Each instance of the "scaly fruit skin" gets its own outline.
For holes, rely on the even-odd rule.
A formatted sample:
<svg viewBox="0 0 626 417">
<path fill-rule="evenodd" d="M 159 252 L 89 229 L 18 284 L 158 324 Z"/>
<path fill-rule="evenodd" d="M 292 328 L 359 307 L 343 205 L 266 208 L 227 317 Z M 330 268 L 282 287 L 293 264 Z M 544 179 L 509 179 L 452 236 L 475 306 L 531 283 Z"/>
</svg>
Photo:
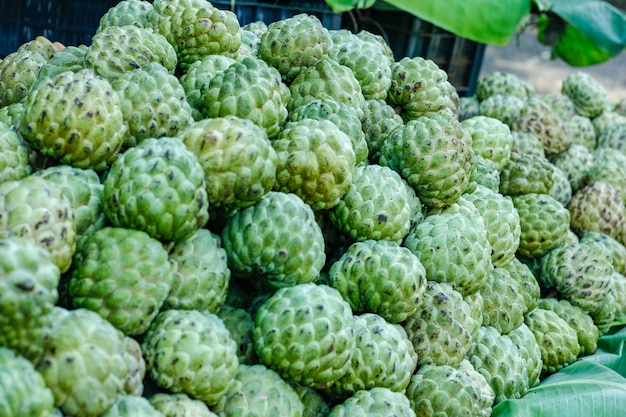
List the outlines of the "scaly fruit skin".
<svg viewBox="0 0 626 417">
<path fill-rule="evenodd" d="M 101 415 L 101 417 L 164 417 L 164 414 L 154 408 L 147 398 L 134 395 L 124 395 L 119 398 L 106 412 Z"/>
<path fill-rule="evenodd" d="M 46 385 L 42 375 L 38 373 L 33 364 L 9 348 L 2 346 L 0 350 L 0 391 L 2 395 L 0 399 L 0 406 L 3 416 L 10 417 L 53 417 L 54 400 L 52 392 Z"/>
<path fill-rule="evenodd" d="M 554 167 L 553 178 L 554 182 L 552 186 L 548 192 L 548 194 L 554 198 L 566 207 L 568 207 L 572 198 L 572 194 L 573 194 L 569 179 L 566 173 L 561 169 L 555 166 Z"/>
<path fill-rule="evenodd" d="M 77 72 L 85 68 L 85 57 L 89 46 L 82 44 L 78 46 L 73 46 L 69 45 L 62 50 L 55 53 L 41 68 L 36 79 L 32 85 L 32 89 L 36 89 L 41 82 L 47 82 L 48 78 L 53 79 L 58 75 L 66 71 Z"/>
<path fill-rule="evenodd" d="M 18 103 L 14 103 L 10 105 L 6 106 L 0 108 L 0 122 L 7 127 L 16 126 L 21 119 L 24 107 L 23 101 Z"/>
<path fill-rule="evenodd" d="M 329 273 L 329 284 L 338 290 L 349 303 L 354 312 L 367 312 L 379 314 L 391 323 L 399 323 L 409 318 L 417 312 L 423 301 L 423 295 L 426 288 L 426 272 L 418 258 L 409 250 L 396 243 L 388 241 L 365 240 L 351 244 L 338 260 L 331 265 Z"/>
<path fill-rule="evenodd" d="M 511 157 L 507 164 L 503 167 L 500 177 L 500 193 L 511 196 L 531 193 L 548 194 L 554 183 L 554 174 L 555 168 L 548 158 L 530 153 L 524 153 L 512 152 Z"/>
<path fill-rule="evenodd" d="M 471 137 L 466 129 L 456 120 L 439 115 L 433 115 L 413 119 L 390 133 L 381 149 L 380 164 L 396 170 L 415 190 L 421 201 L 429 207 L 440 207 L 452 204 L 465 192 L 469 184 L 469 179 L 474 163 L 474 152 L 471 146 Z"/>
<path fill-rule="evenodd" d="M 65 47 L 64 45 L 58 42 L 53 42 L 49 39 L 44 36 L 40 35 L 30 40 L 25 42 L 18 47 L 17 51 L 21 51 L 26 50 L 33 52 L 41 54 L 45 59 L 49 59 L 57 52 L 62 51 Z"/>
<path fill-rule="evenodd" d="M 346 105 L 338 102 L 329 96 L 325 98 L 313 100 L 291 111 L 288 116 L 288 121 L 296 121 L 305 118 L 320 120 L 328 119 L 334 123 L 345 133 L 350 137 L 355 152 L 356 166 L 365 165 L 368 158 L 368 145 L 366 141 L 361 121 L 357 116 L 353 109 Z"/>
<path fill-rule="evenodd" d="M 560 370 L 576 360 L 580 352 L 580 346 L 578 339 L 577 332 L 562 318 L 554 311 L 541 308 L 537 308 L 525 315 L 525 323 L 533 333 L 541 350 L 542 364 L 542 372 L 544 377 Z"/>
<path fill-rule="evenodd" d="M 355 350 L 351 360 L 351 365 L 347 374 L 335 381 L 325 392 L 332 398 L 344 400 L 359 390 L 383 387 L 395 392 L 404 392 L 410 381 L 410 377 L 416 369 L 418 357 L 411 342 L 403 328 L 399 325 L 391 324 L 379 315 L 371 313 L 365 313 L 355 317 L 354 323 L 356 342 Z"/>
<path fill-rule="evenodd" d="M 216 314 L 223 321 L 237 344 L 237 353 L 240 364 L 252 365 L 258 363 L 258 358 L 254 349 L 252 335 L 253 318 L 251 312 L 247 309 L 236 307 L 224 302 L 220 307 Z"/>
<path fill-rule="evenodd" d="M 361 128 L 364 133 L 368 149 L 368 159 L 371 164 L 377 164 L 379 161 L 381 148 L 387 137 L 394 129 L 404 124 L 402 117 L 395 112 L 395 109 L 384 100 L 366 100 L 364 111 L 364 115 L 361 121 Z"/>
<path fill-rule="evenodd" d="M 172 279 L 172 267 L 168 259 L 168 255 L 162 243 L 142 231 L 126 228 L 106 227 L 93 233 L 85 239 L 75 255 L 69 286 L 69 292 L 74 307 L 88 309 L 96 312 L 127 335 L 138 335 L 144 333 L 161 308 L 169 292 Z"/>
<path fill-rule="evenodd" d="M 0 346 L 8 347 L 30 360 L 36 363 L 37 349 L 31 351 L 29 344 L 37 345 L 29 338 L 24 338 L 23 333 L 40 322 L 41 317 L 51 312 L 59 297 L 58 288 L 60 273 L 58 266 L 53 262 L 50 253 L 30 240 L 18 237 L 0 238 L 0 294 Z"/>
<path fill-rule="evenodd" d="M 543 362 L 541 348 L 536 339 L 534 334 L 524 321 L 519 326 L 508 334 L 512 341 L 516 345 L 525 361 L 526 367 L 528 371 L 529 383 L 529 388 L 533 388 L 539 384 L 541 380 L 541 376 L 543 368 Z"/>
<path fill-rule="evenodd" d="M 616 271 L 611 274 L 611 286 L 612 288 L 616 306 L 615 311 L 615 320 L 622 320 L 626 315 L 626 275 L 623 274 Z"/>
<path fill-rule="evenodd" d="M 495 395 L 494 405 L 508 399 L 517 399 L 525 395 L 529 386 L 528 372 L 526 366 L 526 362 L 521 352 L 516 346 L 510 336 L 500 334 L 494 327 L 486 326 L 480 326 L 476 337 L 467 355 L 467 359 L 474 367 L 476 371 L 483 375 L 494 391 Z"/>
<path fill-rule="evenodd" d="M 626 154 L 626 124 L 617 124 L 612 126 L 605 131 L 599 136 L 597 138 L 597 147 L 605 147 L 618 150 L 619 151 Z"/>
<path fill-rule="evenodd" d="M 150 28 L 144 28 L 133 25 L 126 25 L 122 26 L 109 26 L 94 35 L 85 56 L 85 66 L 94 70 L 95 73 L 112 81 L 114 79 L 131 70 L 139 68 L 153 62 L 157 62 L 167 69 L 168 73 L 173 74 L 176 67 L 177 61 L 175 50 L 167 41 L 165 37 Z"/>
<path fill-rule="evenodd" d="M 241 45 L 241 29 L 236 14 L 229 10 L 222 10 L 215 7 L 209 2 L 201 0 L 183 0 L 179 1 L 157 0 L 153 2 L 153 10 L 149 15 L 157 32 L 163 35 L 175 49 L 179 68 L 185 71 L 189 65 L 207 55 L 215 54 L 234 55 Z"/>
<path fill-rule="evenodd" d="M 275 288 L 310 282 L 317 278 L 325 263 L 324 240 L 321 229 L 315 219 L 313 210 L 296 195 L 271 191 L 252 206 L 239 210 L 228 219 L 221 235 L 223 246 L 227 254 L 229 267 L 234 274 L 251 278 L 258 274 L 256 280 Z"/>
<path fill-rule="evenodd" d="M 501 175 L 494 162 L 479 155 L 475 155 L 473 168 L 470 177 L 469 185 L 464 194 L 472 193 L 476 191 L 478 184 L 494 192 L 499 192 L 500 180 Z"/>
<path fill-rule="evenodd" d="M 483 300 L 483 306 L 482 325 L 494 327 L 502 334 L 508 334 L 522 324 L 524 319 L 524 315 L 528 310 L 520 288 L 521 284 L 504 268 L 493 268 L 488 279 L 479 291 Z"/>
<path fill-rule="evenodd" d="M 589 231 L 582 234 L 580 238 L 581 242 L 591 241 L 600 243 L 601 247 L 609 254 L 615 271 L 621 274 L 626 274 L 626 247 L 616 239 L 602 232 L 593 231 Z"/>
<path fill-rule="evenodd" d="M 352 183 L 337 205 L 330 209 L 329 214 L 330 220 L 353 240 L 362 241 L 370 239 L 379 240 L 388 240 L 400 243 L 408 233 L 415 215 L 415 211 L 420 208 L 421 204 L 415 192 L 397 172 L 388 167 L 371 164 L 357 167 L 352 177 Z"/>
<path fill-rule="evenodd" d="M 510 94 L 526 100 L 529 96 L 529 92 L 521 79 L 514 74 L 503 71 L 494 71 L 481 78 L 478 82 L 476 88 L 476 94 L 479 100 L 483 101 L 492 96 L 498 94 Z"/>
<path fill-rule="evenodd" d="M 541 259 L 542 266 L 540 278 L 541 284 L 548 289 L 554 288 L 559 293 L 561 298 L 567 299 L 571 303 L 581 308 L 595 320 L 607 299 L 607 293 L 611 287 L 611 275 L 613 271 L 612 263 L 608 255 L 598 243 L 588 241 L 563 245 L 552 250 Z"/>
<path fill-rule="evenodd" d="M 580 236 L 589 231 L 601 232 L 606 234 L 613 238 L 617 238 L 621 232 L 624 222 L 626 222 L 626 206 L 617 189 L 608 183 L 597 181 L 582 187 L 574 194 L 568 207 L 570 212 L 570 221 L 572 229 Z"/>
<path fill-rule="evenodd" d="M 297 393 L 304 406 L 303 417 L 326 417 L 330 411 L 330 407 L 326 399 L 317 391 L 311 388 L 295 382 L 292 380 L 287 380 L 287 381 Z"/>
<path fill-rule="evenodd" d="M 476 188 L 473 192 L 464 194 L 464 198 L 473 203 L 485 221 L 485 225 L 487 230 L 487 237 L 492 249 L 491 257 L 493 265 L 497 267 L 505 265 L 514 259 L 518 247 L 521 234 L 520 218 L 518 213 L 513 204 L 512 199 L 478 184 Z"/>
<path fill-rule="evenodd" d="M 575 115 L 565 121 L 566 126 L 572 137 L 572 145 L 577 144 L 585 146 L 590 150 L 597 148 L 597 136 L 591 119 L 587 117 L 579 115 Z"/>
<path fill-rule="evenodd" d="M 259 58 L 246 57 L 213 76 L 205 87 L 201 89 L 203 98 L 202 115 L 206 118 L 214 118 L 229 115 L 234 115 L 242 118 L 249 119 L 266 130 L 267 135 L 271 139 L 276 138 L 287 118 L 287 104 L 291 102 L 291 94 L 288 86 L 281 81 L 281 76 L 279 72 Z"/>
<path fill-rule="evenodd" d="M 513 140 L 512 152 L 516 152 L 522 154 L 531 154 L 536 156 L 545 158 L 546 154 L 543 145 L 537 135 L 529 132 L 512 131 L 511 133 Z"/>
<path fill-rule="evenodd" d="M 570 214 L 567 208 L 552 197 L 546 194 L 529 193 L 513 196 L 512 201 L 520 217 L 520 223 L 521 229 L 520 242 L 517 253 L 522 256 L 529 258 L 541 257 L 549 251 L 565 242 L 568 235 L 570 220 Z"/>
<path fill-rule="evenodd" d="M 129 128 L 129 134 L 123 148 L 133 147 L 144 139 L 176 136 L 193 122 L 192 109 L 185 96 L 185 91 L 177 77 L 169 73 L 165 67 L 157 62 L 152 62 L 135 69 L 124 73 L 111 82 L 112 87 L 121 97 L 122 111 Z"/>
<path fill-rule="evenodd" d="M 115 227 L 127 227 L 143 231 L 156 239 L 175 242 L 185 240 L 206 224 L 209 216 L 204 171 L 197 158 L 178 137 L 163 137 L 158 139 L 151 138 L 143 140 L 140 144 L 123 152 L 111 166 L 104 180 L 103 199 L 103 206 L 106 217 Z"/>
<path fill-rule="evenodd" d="M 555 156 L 566 150 L 572 144 L 572 138 L 564 122 L 550 106 L 543 102 L 538 98 L 534 98 L 528 100 L 511 126 L 511 130 L 532 133 L 538 137 L 542 144 L 545 152 L 548 157 Z"/>
<path fill-rule="evenodd" d="M 39 53 L 28 50 L 12 52 L 0 61 L 0 108 L 16 103 L 25 101 L 27 98 L 31 89 L 37 78 L 42 66 L 47 62 L 47 59 Z"/>
<path fill-rule="evenodd" d="M 457 112 L 458 121 L 462 121 L 478 115 L 479 115 L 480 102 L 475 95 L 460 97 L 459 104 Z"/>
<path fill-rule="evenodd" d="M 288 193 L 293 193 L 297 195 L 314 210 L 329 209 L 337 205 L 348 190 L 353 180 L 353 175 L 356 165 L 356 156 L 351 140 L 337 125 L 329 120 L 320 120 L 305 118 L 300 120 L 286 123 L 282 130 L 272 143 L 277 155 L 276 183 L 273 190 Z"/>
<path fill-rule="evenodd" d="M 477 372 L 468 362 L 466 366 L 456 367 L 448 365 L 427 365 L 420 368 L 411 378 L 411 382 L 407 388 L 406 394 L 416 415 L 426 417 L 445 417 L 461 414 L 478 417 L 487 417 L 491 415 L 492 405 L 495 399 L 495 393 L 483 375 Z"/>
<path fill-rule="evenodd" d="M 378 45 L 381 49 L 384 59 L 388 60 L 390 64 L 394 62 L 395 58 L 394 53 L 388 42 L 385 39 L 383 35 L 374 33 L 367 30 L 359 30 L 356 34 L 360 39 Z"/>
<path fill-rule="evenodd" d="M 159 392 L 148 397 L 148 400 L 156 410 L 160 411 L 165 417 L 217 417 L 204 402 L 194 399 L 183 393 L 165 393 Z"/>
<path fill-rule="evenodd" d="M 549 93 L 538 96 L 539 99 L 549 105 L 559 116 L 564 121 L 576 116 L 575 106 L 573 102 L 567 95 L 560 93 Z"/>
<path fill-rule="evenodd" d="M 626 187 L 623 186 L 626 184 L 626 154 L 607 148 L 600 147 L 593 151 L 594 163 L 586 172 L 586 174 L 581 181 L 579 188 L 589 185 L 595 182 L 600 182 L 607 183 L 615 189 L 621 198 L 621 200 L 626 202 Z"/>
<path fill-rule="evenodd" d="M 89 168 L 102 172 L 117 158 L 117 154 L 126 140 L 128 128 L 123 116 L 120 98 L 111 86 L 110 82 L 99 76 L 91 69 L 84 69 L 75 73 L 71 71 L 64 72 L 48 82 L 41 84 L 29 94 L 20 124 L 20 131 L 25 140 L 37 151 L 46 156 L 57 159 L 60 164 L 67 164 L 80 168 Z"/>
<path fill-rule="evenodd" d="M 348 398 L 343 402 L 338 404 L 333 407 L 327 417 L 393 417 L 397 416 L 412 417 L 416 417 L 415 411 L 411 407 L 409 400 L 404 393 L 395 392 L 383 387 L 376 387 L 371 389 L 358 391 Z"/>
<path fill-rule="evenodd" d="M 553 165 L 564 172 L 570 183 L 572 193 L 575 193 L 579 188 L 587 171 L 594 165 L 595 161 L 592 151 L 584 145 L 580 144 L 572 144 L 567 150 L 551 159 Z"/>
<path fill-rule="evenodd" d="M 479 115 L 462 121 L 463 126 L 468 129 L 472 140 L 472 146 L 474 153 L 482 156 L 495 162 L 498 171 L 501 171 L 508 162 L 510 158 L 513 139 L 511 135 L 509 126 L 495 118 Z"/>
<path fill-rule="evenodd" d="M 365 105 L 365 98 L 358 80 L 351 69 L 331 58 L 327 57 L 318 61 L 315 65 L 304 68 L 294 79 L 289 85 L 291 97 L 287 105 L 288 110 L 291 111 L 314 100 L 329 97 L 334 99 L 338 102 L 342 103 L 353 109 L 360 120 L 363 116 L 363 109 Z"/>
<path fill-rule="evenodd" d="M 405 57 L 391 64 L 391 84 L 388 91 L 387 101 L 398 109 L 405 122 L 422 116 L 431 115 L 446 109 L 456 114 L 458 109 L 459 99 L 457 91 L 448 80 L 448 75 L 433 60 L 417 57 Z"/>
<path fill-rule="evenodd" d="M 420 260 L 426 271 L 426 277 L 429 281 L 448 282 L 463 295 L 469 295 L 478 291 L 486 280 L 493 266 L 491 254 L 492 250 L 488 237 L 487 229 L 483 217 L 477 212 L 470 214 L 463 211 L 447 213 L 430 214 L 412 228 L 402 244 L 416 255 Z"/>
<path fill-rule="evenodd" d="M 122 0 L 107 10 L 100 18 L 96 33 L 98 33 L 110 26 L 116 26 L 133 25 L 144 28 L 153 28 L 153 23 L 149 17 L 150 12 L 153 8 L 152 3 L 145 0 Z"/>
<path fill-rule="evenodd" d="M 515 257 L 508 263 L 500 267 L 508 272 L 513 279 L 519 283 L 519 291 L 523 300 L 522 302 L 526 307 L 527 311 L 530 311 L 536 307 L 541 295 L 541 288 L 537 279 L 528 265 L 524 263 Z"/>
<path fill-rule="evenodd" d="M 276 181 L 276 168 L 278 157 L 265 131 L 249 120 L 230 115 L 222 117 L 203 119 L 192 124 L 181 133 L 180 137 L 185 145 L 197 158 L 204 170 L 208 203 L 213 207 L 243 208 L 252 205 L 273 188 Z"/>
<path fill-rule="evenodd" d="M 90 233 L 100 229 L 105 226 L 105 217 L 102 205 L 102 197 L 103 185 L 98 175 L 94 170 L 77 168 L 66 165 L 55 165 L 34 172 L 33 175 L 42 177 L 58 185 L 69 200 L 75 213 L 77 238 L 77 246 L 82 238 Z"/>
<path fill-rule="evenodd" d="M 304 412 L 304 406 L 295 390 L 275 371 L 261 364 L 253 365 L 239 365 L 234 381 L 230 388 L 212 409 L 222 417 L 272 417 L 276 416 L 297 417 L 302 417 Z"/>
<path fill-rule="evenodd" d="M 343 40 L 334 40 L 329 52 L 329 56 L 341 64 L 350 68 L 359 82 L 363 94 L 366 100 L 375 99 L 386 100 L 391 83 L 391 65 L 393 61 L 388 59 L 384 50 L 380 43 L 367 40 L 357 34 L 354 34 Z"/>
<path fill-rule="evenodd" d="M 608 104 L 608 93 L 601 83 L 588 73 L 580 71 L 577 71 L 563 78 L 562 83 L 561 93 L 567 96 L 574 104 L 576 113 L 588 117 L 592 118 L 602 113 Z"/>
<path fill-rule="evenodd" d="M 335 289 L 326 285 L 307 283 L 279 289 L 270 296 L 257 310 L 252 331 L 254 346 L 259 358 L 260 362 L 279 373 L 284 378 L 291 379 L 314 389 L 326 389 L 348 372 L 356 344 L 353 315 L 349 305 Z"/>
<path fill-rule="evenodd" d="M 29 162 L 32 152 L 14 129 L 5 125 L 0 125 L 0 183 L 12 180 L 18 180 L 32 174 L 32 167 Z"/>
<path fill-rule="evenodd" d="M 134 338 L 129 336 L 124 336 L 124 351 L 123 355 L 128 367 L 128 372 L 125 379 L 124 392 L 128 395 L 142 396 L 144 392 L 144 387 L 143 383 L 146 372 L 146 366 L 141 349 L 140 343 Z"/>
<path fill-rule="evenodd" d="M 147 371 L 158 387 L 173 393 L 184 393 L 211 406 L 215 405 L 231 386 L 238 368 L 237 348 L 234 340 L 220 318 L 211 313 L 194 310 L 179 310 L 171 309 L 160 312 L 153 321 L 144 336 L 141 344 L 145 359 Z"/>
<path fill-rule="evenodd" d="M 572 304 L 567 299 L 547 298 L 541 298 L 538 303 L 538 308 L 553 311 L 563 319 L 576 331 L 580 348 L 580 356 L 593 354 L 597 348 L 597 343 L 599 336 L 599 331 L 591 316 L 581 308 Z"/>
<path fill-rule="evenodd" d="M 47 249 L 51 253 L 54 263 L 58 266 L 61 274 L 69 270 L 76 247 L 76 226 L 75 213 L 68 198 L 56 184 L 43 178 L 32 174 L 19 180 L 0 183 L 0 238 L 6 238 L 12 236 L 24 237 Z"/>
<path fill-rule="evenodd" d="M 518 116 L 525 104 L 525 100 L 518 96 L 506 93 L 501 93 L 490 96 L 479 102 L 478 115 L 480 115 L 495 118 L 499 120 L 510 127 Z"/>
<path fill-rule="evenodd" d="M 191 64 L 185 73 L 179 76 L 179 80 L 184 89 L 186 94 L 186 98 L 192 109 L 192 114 L 195 121 L 202 120 L 203 95 L 202 90 L 209 82 L 212 77 L 219 72 L 224 70 L 237 61 L 235 59 L 224 55 L 208 55 Z"/>
<path fill-rule="evenodd" d="M 620 124 L 626 122 L 626 116 L 616 112 L 605 109 L 602 113 L 592 118 L 590 118 L 595 131 L 596 138 L 605 133 L 609 129 L 615 125 Z"/>
<path fill-rule="evenodd" d="M 328 57 L 331 44 L 330 34 L 317 16 L 304 13 L 300 13 L 293 16 L 281 19 L 270 23 L 260 38 L 258 49 L 259 56 L 270 65 L 276 68 L 281 74 L 284 82 L 290 83 L 302 69 L 316 64 L 319 60 Z"/>
<path fill-rule="evenodd" d="M 221 239 L 218 235 L 205 228 L 201 228 L 194 235 L 183 241 L 174 244 L 169 247 L 168 256 L 170 262 L 174 264 L 172 280 L 167 297 L 163 303 L 163 308 L 186 309 L 194 309 L 216 313 L 225 301 L 231 274 L 228 267 L 226 251 L 222 248 Z"/>
<path fill-rule="evenodd" d="M 43 355 L 35 367 L 43 376 L 47 385 L 53 392 L 56 406 L 66 415 L 80 417 L 98 417 L 114 404 L 120 396 L 125 394 L 125 382 L 130 370 L 125 359 L 125 336 L 111 324 L 96 313 L 85 309 L 66 310 L 53 321 L 51 330 L 46 336 Z"/>
<path fill-rule="evenodd" d="M 428 281 L 422 304 L 419 310 L 402 324 L 417 353 L 419 366 L 434 365 L 445 365 L 456 366 L 460 364 L 469 350 L 480 325 L 474 317 L 470 305 L 458 291 L 454 290 L 450 284 Z"/>
</svg>

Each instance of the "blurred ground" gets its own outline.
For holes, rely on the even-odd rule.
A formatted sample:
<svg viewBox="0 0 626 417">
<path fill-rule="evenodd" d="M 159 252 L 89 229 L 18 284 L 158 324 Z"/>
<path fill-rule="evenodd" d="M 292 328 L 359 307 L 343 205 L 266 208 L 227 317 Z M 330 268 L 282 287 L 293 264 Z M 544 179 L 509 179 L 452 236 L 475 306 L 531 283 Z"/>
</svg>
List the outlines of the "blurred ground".
<svg viewBox="0 0 626 417">
<path fill-rule="evenodd" d="M 561 82 L 569 73 L 576 71 L 585 71 L 595 77 L 607 90 L 610 101 L 615 102 L 622 98 L 626 97 L 626 51 L 614 58 L 604 63 L 588 67 L 571 67 L 563 61 L 550 59 L 550 48 L 539 43 L 537 39 L 536 30 L 528 29 L 518 37 L 514 37 L 506 46 L 490 46 L 486 48 L 479 78 L 493 71 L 501 70 L 511 72 L 531 83 L 540 94 L 560 92 Z"/>
</svg>

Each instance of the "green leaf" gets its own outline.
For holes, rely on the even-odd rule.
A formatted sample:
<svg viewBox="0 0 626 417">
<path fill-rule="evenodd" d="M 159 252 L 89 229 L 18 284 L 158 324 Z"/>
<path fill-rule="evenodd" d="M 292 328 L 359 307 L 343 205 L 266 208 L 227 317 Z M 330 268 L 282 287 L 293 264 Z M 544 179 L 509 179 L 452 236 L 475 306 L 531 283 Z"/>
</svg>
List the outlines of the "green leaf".
<svg viewBox="0 0 626 417">
<path fill-rule="evenodd" d="M 573 27 L 580 31 L 592 43 L 612 56 L 619 54 L 626 46 L 626 14 L 606 1 L 596 0 L 534 0 L 538 7 L 540 12 L 550 12 L 559 16 Z"/>
<path fill-rule="evenodd" d="M 326 2 L 332 10 L 336 13 L 340 13 L 347 12 L 356 8 L 367 8 L 372 6 L 375 0 L 372 0 L 364 2 L 363 0 L 327 0 Z"/>
<path fill-rule="evenodd" d="M 626 328 L 622 328 L 599 339 L 597 353 L 586 356 L 569 366 L 543 380 L 537 387 L 532 388 L 523 398 L 503 401 L 494 407 L 491 417 L 586 417 L 591 416 L 622 417 L 626 408 L 626 353 L 623 348 L 626 338 Z"/>
<path fill-rule="evenodd" d="M 386 2 L 459 36 L 482 43 L 498 45 L 505 45 L 515 33 L 522 19 L 530 13 L 530 0 L 510 0 L 506 1 L 498 0 L 451 0 L 443 1 L 421 0 L 386 0 Z"/>
<path fill-rule="evenodd" d="M 387 3 L 459 36 L 482 43 L 498 45 L 505 45 L 515 33 L 522 19 L 530 13 L 531 0 L 448 0 L 444 1 L 422 0 L 386 0 L 380 3 Z M 344 8 L 350 3 L 355 4 L 355 0 L 325 0 L 333 10 L 348 11 Z"/>
<path fill-rule="evenodd" d="M 576 417 L 600 416 L 605 417 L 623 417 L 626 406 L 626 379 L 608 367 L 589 361 L 578 361 L 545 379 L 539 386 L 532 389 L 521 399 L 503 401 L 494 407 L 491 417 L 559 417 L 563 416 Z"/>
<path fill-rule="evenodd" d="M 568 24 L 561 35 L 557 44 L 553 48 L 553 53 L 571 66 L 578 67 L 595 65 L 606 61 L 615 55 L 610 53 L 595 43 L 578 29 Z"/>
</svg>

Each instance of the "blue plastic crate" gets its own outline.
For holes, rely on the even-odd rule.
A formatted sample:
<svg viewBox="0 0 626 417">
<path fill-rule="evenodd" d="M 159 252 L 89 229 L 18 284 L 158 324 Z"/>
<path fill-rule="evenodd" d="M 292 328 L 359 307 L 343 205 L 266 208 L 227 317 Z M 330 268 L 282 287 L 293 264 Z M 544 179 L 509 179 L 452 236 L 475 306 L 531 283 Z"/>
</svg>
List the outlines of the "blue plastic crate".
<svg viewBox="0 0 626 417">
<path fill-rule="evenodd" d="M 120 0 L 0 0 L 0 56 L 5 56 L 15 51 L 22 44 L 40 36 L 44 36 L 52 41 L 58 41 L 65 45 L 72 45 L 89 44 L 103 14 Z"/>
</svg>

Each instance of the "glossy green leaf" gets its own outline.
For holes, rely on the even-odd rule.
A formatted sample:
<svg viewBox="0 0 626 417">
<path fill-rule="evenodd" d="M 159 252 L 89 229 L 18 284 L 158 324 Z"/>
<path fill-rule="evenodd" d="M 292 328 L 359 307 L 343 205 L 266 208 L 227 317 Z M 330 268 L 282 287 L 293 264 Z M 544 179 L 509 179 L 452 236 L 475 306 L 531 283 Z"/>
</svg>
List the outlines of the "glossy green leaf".
<svg viewBox="0 0 626 417">
<path fill-rule="evenodd" d="M 583 36 L 589 39 L 589 43 L 597 45 L 600 49 L 605 51 L 611 56 L 619 54 L 626 45 L 626 14 L 606 1 L 596 0 L 535 0 L 539 10 L 556 14 L 583 34 Z"/>
<path fill-rule="evenodd" d="M 532 389 L 521 399 L 503 401 L 494 407 L 491 417 L 587 417 L 591 416 L 614 417 L 622 417 L 626 408 L 626 354 L 624 350 L 624 344 L 626 340 L 626 327 L 618 331 L 600 338 L 597 352 L 582 358 L 573 364 L 548 377 L 538 386 Z"/>
<path fill-rule="evenodd" d="M 596 44 L 578 29 L 568 24 L 561 36 L 558 42 L 553 48 L 553 53 L 571 66 L 578 67 L 595 65 L 607 61 L 615 55 L 610 53 L 606 50 Z"/>
<path fill-rule="evenodd" d="M 326 2 L 332 10 L 336 13 L 340 13 L 347 12 L 354 9 L 371 7 L 374 4 L 375 0 L 327 0 Z"/>
<path fill-rule="evenodd" d="M 380 3 L 386 3 L 436 25 L 457 35 L 468 39 L 487 44 L 502 45 L 506 44 L 515 33 L 520 23 L 530 12 L 531 0 L 449 0 L 443 1 L 421 0 L 386 0 Z M 350 3 L 356 4 L 356 0 L 325 0 L 334 11 L 346 11 L 345 7 Z"/>
</svg>

